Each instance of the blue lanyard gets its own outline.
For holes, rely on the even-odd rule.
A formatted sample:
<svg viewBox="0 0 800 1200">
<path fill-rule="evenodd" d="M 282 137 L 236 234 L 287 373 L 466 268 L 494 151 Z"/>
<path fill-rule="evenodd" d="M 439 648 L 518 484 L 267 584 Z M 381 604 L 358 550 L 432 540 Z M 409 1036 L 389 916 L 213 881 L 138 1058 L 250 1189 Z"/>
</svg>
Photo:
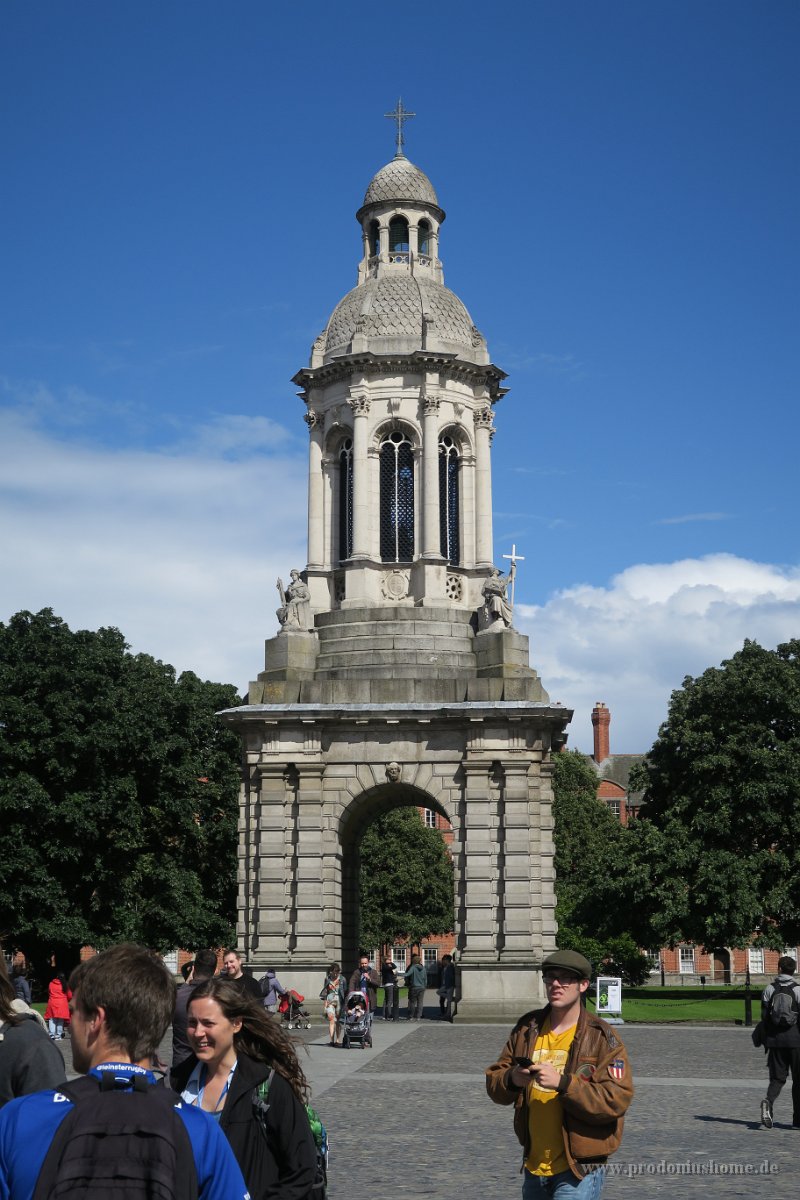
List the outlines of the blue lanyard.
<svg viewBox="0 0 800 1200">
<path fill-rule="evenodd" d="M 207 1066 L 204 1063 L 201 1068 L 199 1079 L 199 1089 L 197 1099 L 197 1107 L 202 1109 L 202 1100 L 205 1090 L 208 1072 Z M 213 1113 L 219 1112 L 224 1103 L 237 1062 L 234 1062 L 229 1073 Z"/>
</svg>

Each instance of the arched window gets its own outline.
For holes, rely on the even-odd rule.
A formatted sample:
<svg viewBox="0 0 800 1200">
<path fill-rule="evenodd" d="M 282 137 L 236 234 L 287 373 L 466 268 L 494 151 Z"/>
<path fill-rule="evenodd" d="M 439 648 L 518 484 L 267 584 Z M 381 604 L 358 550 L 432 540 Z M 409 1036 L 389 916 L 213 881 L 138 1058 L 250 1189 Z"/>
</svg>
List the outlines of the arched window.
<svg viewBox="0 0 800 1200">
<path fill-rule="evenodd" d="M 380 449 L 380 537 L 382 562 L 405 562 L 414 560 L 414 466 L 412 446 L 406 434 L 395 430 L 384 440 Z"/>
<path fill-rule="evenodd" d="M 389 224 L 389 248 L 390 252 L 408 252 L 409 248 L 409 234 L 408 223 L 406 219 L 402 217 L 393 217 Z"/>
<path fill-rule="evenodd" d="M 338 535 L 339 561 L 351 558 L 353 550 L 353 449 L 352 440 L 348 438 L 342 444 L 339 455 L 338 508 L 339 526 Z"/>
<path fill-rule="evenodd" d="M 379 222 L 373 219 L 369 224 L 368 231 L 368 236 L 369 252 L 370 256 L 377 256 L 380 252 L 380 229 Z"/>
<path fill-rule="evenodd" d="M 420 220 L 418 228 L 418 249 L 420 254 L 427 255 L 431 255 L 431 226 L 427 220 Z"/>
<path fill-rule="evenodd" d="M 453 438 L 446 434 L 441 437 L 439 444 L 439 497 L 440 519 L 440 553 L 451 564 L 456 565 L 460 564 L 460 546 L 459 527 L 460 523 L 459 484 L 459 449 Z"/>
</svg>

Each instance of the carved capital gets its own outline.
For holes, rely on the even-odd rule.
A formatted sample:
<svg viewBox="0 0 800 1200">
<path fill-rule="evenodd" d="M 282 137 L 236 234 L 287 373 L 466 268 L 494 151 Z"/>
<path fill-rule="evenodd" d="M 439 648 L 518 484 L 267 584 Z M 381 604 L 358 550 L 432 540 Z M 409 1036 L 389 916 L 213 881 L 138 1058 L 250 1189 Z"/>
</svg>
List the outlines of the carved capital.
<svg viewBox="0 0 800 1200">
<path fill-rule="evenodd" d="M 347 402 L 351 409 L 355 417 L 364 416 L 368 416 L 370 411 L 370 400 L 365 396 L 351 396 Z"/>
<path fill-rule="evenodd" d="M 438 415 L 440 406 L 440 399 L 435 396 L 424 396 L 422 402 L 423 417 L 432 417 Z"/>
<path fill-rule="evenodd" d="M 491 406 L 486 405 L 474 411 L 473 418 L 476 429 L 484 429 L 491 430 L 493 425 L 493 412 Z"/>
</svg>

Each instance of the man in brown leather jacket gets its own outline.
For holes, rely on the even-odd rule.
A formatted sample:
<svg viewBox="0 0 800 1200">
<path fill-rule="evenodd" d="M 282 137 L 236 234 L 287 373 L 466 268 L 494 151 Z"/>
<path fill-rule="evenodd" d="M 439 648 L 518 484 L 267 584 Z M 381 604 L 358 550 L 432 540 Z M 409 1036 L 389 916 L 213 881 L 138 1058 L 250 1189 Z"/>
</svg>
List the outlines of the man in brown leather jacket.
<svg viewBox="0 0 800 1200">
<path fill-rule="evenodd" d="M 523 1200 L 547 1197 L 554 1200 L 596 1200 L 602 1191 L 605 1162 L 621 1143 L 624 1116 L 634 1092 L 626 1050 L 612 1026 L 586 1012 L 581 1002 L 591 975 L 590 963 L 575 951 L 556 951 L 543 961 L 542 968 L 548 1003 L 543 1009 L 528 1012 L 516 1023 L 498 1061 L 486 1070 L 487 1093 L 495 1103 L 514 1106 L 514 1128 L 524 1151 Z"/>
</svg>

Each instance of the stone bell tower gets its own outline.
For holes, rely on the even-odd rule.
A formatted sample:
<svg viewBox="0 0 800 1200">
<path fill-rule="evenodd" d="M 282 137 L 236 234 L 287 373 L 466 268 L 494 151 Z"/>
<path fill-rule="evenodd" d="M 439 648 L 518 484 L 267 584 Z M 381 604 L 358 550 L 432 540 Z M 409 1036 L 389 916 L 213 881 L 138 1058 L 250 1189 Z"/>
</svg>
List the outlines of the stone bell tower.
<svg viewBox="0 0 800 1200">
<path fill-rule="evenodd" d="M 250 963 L 274 966 L 304 992 L 320 984 L 325 964 L 338 959 L 350 970 L 358 949 L 358 845 L 366 825 L 380 813 L 401 805 L 423 805 L 445 815 L 454 828 L 454 923 L 464 1007 L 502 996 L 512 1010 L 540 994 L 536 965 L 555 944 L 551 799 L 551 754 L 563 746 L 570 712 L 550 701 L 529 661 L 528 639 L 514 629 L 509 582 L 493 567 L 491 461 L 494 407 L 505 393 L 503 372 L 491 362 L 487 345 L 461 300 L 445 286 L 439 241 L 445 216 L 429 178 L 403 155 L 400 119 L 397 154 L 373 176 L 356 216 L 361 239 L 356 286 L 341 299 L 313 346 L 309 365 L 295 376 L 309 431 L 307 566 L 280 589 L 279 632 L 266 642 L 265 668 L 250 687 L 248 703 L 223 715 L 243 735 L 244 757 L 240 844 L 239 938 Z"/>
</svg>

